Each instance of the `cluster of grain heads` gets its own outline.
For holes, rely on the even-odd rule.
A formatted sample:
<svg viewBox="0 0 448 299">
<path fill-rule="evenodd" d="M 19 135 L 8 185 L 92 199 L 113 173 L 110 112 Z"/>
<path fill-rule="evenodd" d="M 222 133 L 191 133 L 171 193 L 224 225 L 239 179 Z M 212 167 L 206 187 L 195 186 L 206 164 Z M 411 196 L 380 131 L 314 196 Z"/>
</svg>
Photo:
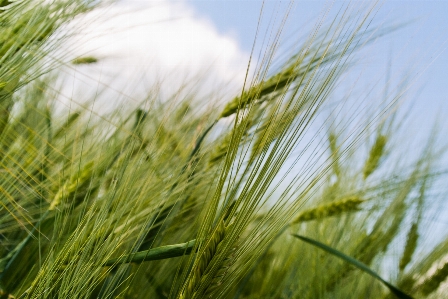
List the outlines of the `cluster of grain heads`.
<svg viewBox="0 0 448 299">
<path fill-rule="evenodd" d="M 72 1 L 70 6 L 64 1 L 45 2 L 25 0 L 23 1 L 1 1 L 0 21 L 2 25 L 0 29 L 0 141 L 2 172 L 2 205 L 8 212 L 1 215 L 2 237 L 11 241 L 1 250 L 6 252 L 2 259 L 0 279 L 1 283 L 13 281 L 22 269 L 24 262 L 23 255 L 26 259 L 32 250 L 38 248 L 40 253 L 43 247 L 28 244 L 39 234 L 47 233 L 51 222 L 47 218 L 49 211 L 46 202 L 53 195 L 53 191 L 57 186 L 57 178 L 51 175 L 55 165 L 54 154 L 52 117 L 48 103 L 51 97 L 43 91 L 45 83 L 31 93 L 19 91 L 21 87 L 35 79 L 55 66 L 50 60 L 44 61 L 45 56 L 59 44 L 63 39 L 50 39 L 52 35 L 66 22 L 75 16 L 93 7 L 90 1 Z M 8 223 L 9 218 L 14 218 L 17 224 Z"/>
<path fill-rule="evenodd" d="M 399 286 L 409 292 L 415 294 L 419 298 L 440 298 L 436 296 L 444 293 L 445 284 L 448 280 L 447 252 L 448 244 L 446 236 L 438 245 L 430 249 L 429 252 L 422 256 L 416 257 L 417 261 L 409 264 L 406 271 L 399 279 Z"/>
<path fill-rule="evenodd" d="M 177 173 L 178 176 L 173 177 L 174 182 L 168 183 L 165 191 L 162 191 L 164 199 L 159 201 L 160 197 L 155 197 L 154 202 L 156 209 L 151 212 L 149 219 L 141 216 L 135 217 L 127 223 L 129 225 L 138 224 L 135 220 L 143 221 L 143 229 L 138 237 L 137 246 L 132 250 L 141 252 L 159 244 L 163 238 L 166 238 L 166 230 L 176 226 L 179 223 L 173 222 L 180 210 L 181 213 L 185 202 L 192 196 L 190 193 L 193 187 L 187 187 L 182 183 L 184 179 L 191 184 L 196 185 L 195 171 L 195 167 L 190 167 L 191 164 L 197 165 L 195 154 L 195 150 L 200 150 L 198 145 L 189 153 L 190 147 L 186 147 L 184 143 L 191 135 L 185 133 L 189 130 L 192 134 L 197 127 L 197 119 L 191 118 L 184 122 L 178 119 L 174 121 L 177 126 L 185 128 L 184 135 L 171 131 L 170 122 L 157 123 L 155 127 L 155 135 L 151 142 L 147 145 L 141 145 L 147 147 L 143 150 L 131 150 L 127 154 L 121 153 L 119 161 L 115 164 L 117 168 L 121 168 L 128 163 L 134 157 L 150 155 L 152 159 L 144 158 L 144 165 L 150 165 L 155 163 L 155 169 L 150 169 L 150 171 L 156 171 L 158 176 L 164 176 L 164 168 L 169 169 L 170 173 Z M 119 291 L 114 291 L 125 281 L 127 281 L 130 274 L 129 269 L 123 272 L 123 267 L 119 268 L 114 268 L 103 284 L 100 294 L 113 294 Z M 147 135 L 148 124 L 154 121 L 154 115 L 148 116 L 148 114 L 142 110 L 138 109 L 136 115 L 137 119 L 133 129 L 134 137 Z M 167 151 L 164 147 L 174 143 L 176 144 L 175 149 Z M 170 159 L 172 163 L 163 163 L 163 169 L 158 167 L 162 164 L 157 164 Z M 176 167 L 174 160 L 181 162 L 184 166 L 180 167 Z M 149 274 L 151 281 L 158 278 Z M 160 151 L 149 151 L 154 149 L 151 147 L 156 147 Z M 159 294 L 161 288 L 156 286 Z M 184 192 L 179 193 L 178 188 Z M 161 156 L 156 157 L 160 152 Z M 144 173 L 145 178 L 148 173 Z M 185 231 L 185 226 L 181 228 Z M 123 227 L 118 231 L 123 231 Z M 148 183 L 145 179 L 144 184 Z"/>
<path fill-rule="evenodd" d="M 287 90 L 293 81 L 293 78 L 297 78 L 306 74 L 297 74 L 298 70 L 294 71 L 294 68 L 290 66 L 284 70 L 283 69 L 278 73 L 273 75 L 263 82 L 251 87 L 248 91 L 244 91 L 242 95 L 233 99 L 227 103 L 217 120 L 236 114 L 239 109 L 242 111 L 240 117 L 237 121 L 235 128 L 228 132 L 222 140 L 214 149 L 210 157 L 209 165 L 215 164 L 226 156 L 231 139 L 238 137 L 235 133 L 241 131 L 241 133 L 244 137 L 253 126 L 258 126 L 258 122 L 262 116 L 266 107 L 271 107 L 271 111 L 276 112 L 272 108 L 277 105 L 270 103 L 265 104 L 264 101 L 275 98 L 275 94 Z M 257 127 L 257 131 L 262 131 L 267 128 L 267 125 L 262 125 L 260 129 Z M 260 148 L 255 141 L 254 152 L 258 153 L 257 149 Z M 272 121 L 270 117 L 264 118 L 268 121 Z M 246 107 L 249 111 L 245 111 Z M 263 135 L 259 133 L 258 136 Z"/>
<path fill-rule="evenodd" d="M 33 228 L 28 234 L 6 257 L 2 273 L 0 275 L 0 280 L 1 282 L 12 266 L 20 261 L 16 259 L 21 255 L 25 247 L 32 241 L 33 237 L 37 230 L 44 222 L 49 220 L 49 218 L 55 217 L 55 209 L 63 211 L 62 202 L 67 203 L 70 208 L 74 208 L 81 204 L 85 197 L 90 193 L 95 191 L 96 187 L 92 182 L 92 174 L 94 163 L 87 163 L 78 175 L 72 176 L 58 191 L 49 205 L 47 211 L 40 216 L 40 218 Z"/>
<path fill-rule="evenodd" d="M 317 106 L 321 94 L 310 95 L 308 84 L 313 81 L 318 71 L 332 64 L 333 70 L 338 69 L 338 60 L 347 55 L 356 48 L 356 43 L 364 38 L 353 34 L 349 39 L 345 40 L 347 48 L 335 46 L 332 39 L 326 41 L 325 36 L 318 37 L 317 41 L 311 40 L 309 45 L 304 46 L 275 73 L 264 81 L 266 71 L 260 71 L 262 78 L 261 82 L 254 84 L 247 90 L 243 91 L 241 95 L 228 102 L 220 114 L 217 120 L 231 116 L 240 111 L 243 120 L 237 119 L 233 131 L 237 131 L 238 126 L 244 126 L 243 137 L 251 127 L 256 127 L 256 135 L 252 145 L 252 151 L 249 158 L 250 164 L 261 153 L 282 134 L 286 133 L 291 125 L 297 118 L 298 114 L 309 109 L 308 105 Z M 222 159 L 227 153 L 229 141 L 235 137 L 232 131 L 223 138 L 221 143 L 216 147 L 210 158 L 210 166 Z M 324 80 L 324 85 L 319 93 L 331 89 L 332 76 L 329 76 L 328 80 Z M 269 109 L 269 113 L 260 113 L 262 109 Z M 264 123 L 257 122 L 260 118 L 264 118 Z M 292 95 L 287 96 L 287 91 L 292 91 Z M 329 49 L 333 49 L 335 53 L 328 53 Z M 320 44 L 316 47 L 313 43 Z"/>
<path fill-rule="evenodd" d="M 264 164 L 260 161 L 264 158 L 268 161 L 272 159 L 277 162 L 275 159 L 275 151 L 279 149 L 279 144 L 286 139 L 286 132 L 289 130 L 295 132 L 289 126 L 285 126 L 285 128 L 279 129 L 279 133 L 273 132 L 269 132 L 272 130 L 265 130 L 266 136 L 268 137 L 261 137 L 255 140 L 262 140 L 254 143 L 259 145 L 252 156 L 259 156 L 264 149 L 266 155 L 258 160 L 259 165 L 263 172 L 260 171 L 260 177 L 258 177 L 256 182 L 259 184 L 264 184 L 263 176 L 270 171 L 268 163 Z M 306 216 L 300 215 L 304 218 L 299 220 L 321 219 L 329 216 L 341 214 L 344 212 L 358 210 L 360 205 L 363 201 L 359 199 L 348 200 L 342 203 L 338 206 L 333 206 L 319 207 L 319 209 L 315 209 L 306 214 Z M 304 115 L 304 119 L 307 119 L 306 116 L 312 114 L 312 110 L 305 106 L 309 103 L 309 106 L 313 107 L 318 106 L 320 102 L 315 99 L 319 99 L 320 92 L 313 96 L 308 92 L 308 97 L 304 94 L 294 103 L 298 103 L 297 106 L 292 105 L 290 110 L 282 110 L 279 119 L 290 120 L 289 125 L 294 124 L 293 120 L 299 115 L 302 110 L 305 110 Z M 250 183 L 255 182 L 255 176 L 249 178 L 254 180 L 249 182 L 247 185 L 242 184 L 243 188 L 240 198 L 248 197 L 246 198 L 251 198 L 253 192 L 259 196 L 264 193 L 256 193 L 259 189 Z M 246 103 L 253 103 L 249 100 L 245 101 L 240 100 L 237 104 L 235 100 L 233 105 L 227 105 L 224 115 L 232 113 L 237 106 L 245 107 Z M 390 228 L 387 239 L 394 237 L 398 228 L 400 227 L 402 217 L 398 217 L 397 221 L 390 225 Z M 266 152 L 267 147 L 276 139 L 280 141 L 275 143 L 272 153 Z M 228 137 L 225 148 L 232 148 L 232 139 Z M 272 121 L 273 127 L 282 122 Z M 239 194 L 237 193 L 230 192 L 228 197 L 232 198 L 233 194 Z M 287 115 L 285 111 L 292 111 L 292 115 Z M 270 124 L 267 123 L 262 129 L 268 128 Z M 238 188 L 239 186 L 236 182 L 234 188 Z M 256 96 L 253 96 L 253 99 L 260 99 Z M 251 171 L 247 171 L 250 176 L 252 175 Z M 247 164 L 252 166 L 255 164 L 249 163 Z M 322 87 L 324 90 L 328 85 Z M 222 157 L 224 154 L 216 155 Z M 278 162 L 280 165 L 281 161 L 279 158 Z M 259 190 L 263 190 L 261 186 Z M 403 200 L 402 196 L 399 200 Z M 310 102 L 306 100 L 311 99 Z M 261 133 L 260 136 L 264 136 Z M 274 136 L 271 138 L 268 136 Z M 261 147 L 262 151 L 259 150 Z M 308 109 L 303 109 L 305 107 Z"/>
<path fill-rule="evenodd" d="M 328 204 L 324 204 L 312 209 L 305 210 L 298 215 L 290 224 L 297 224 L 303 222 L 315 220 L 321 220 L 328 217 L 340 215 L 346 213 L 360 211 L 360 205 L 366 201 L 358 197 L 353 196 L 353 197 L 344 198 L 339 200 L 335 200 L 335 201 Z"/>
<path fill-rule="evenodd" d="M 366 178 L 377 170 L 386 147 L 386 138 L 380 134 L 371 150 L 364 168 L 355 173 L 350 172 L 350 156 L 342 153 L 338 139 L 345 132 L 332 132 L 328 138 L 307 131 L 314 122 L 321 125 L 320 134 L 330 120 L 321 120 L 320 110 L 327 100 L 357 42 L 362 40 L 359 23 L 342 18 L 321 35 L 314 32 L 299 51 L 271 76 L 265 79 L 270 61 L 265 61 L 266 69 L 249 89 L 231 100 L 220 113 L 191 108 L 196 106 L 188 98 L 176 107 L 175 99 L 160 103 L 148 101 L 127 115 L 116 113 L 97 121 L 93 112 L 87 119 L 88 110 L 76 110 L 63 117 L 50 113 L 46 92 L 31 95 L 37 103 L 22 101 L 23 111 L 6 119 L 1 141 L 2 154 L 0 175 L 3 209 L 11 212 L 0 216 L 0 267 L 10 272 L 3 292 L 29 298 L 313 298 L 381 297 L 387 290 L 356 274 L 343 262 L 285 236 L 286 229 L 298 230 L 301 235 L 321 239 L 332 246 L 357 258 L 364 269 L 369 266 L 377 270 L 403 227 L 410 208 L 416 206 L 411 196 L 422 175 L 416 171 L 408 177 L 406 172 L 397 171 L 377 182 Z M 427 274 L 423 280 L 414 279 L 410 288 L 427 295 L 438 289 L 446 274 L 446 265 L 438 264 L 437 271 L 413 271 Z M 400 267 L 413 270 L 412 256 L 416 248 L 420 219 L 419 215 L 410 228 Z M 221 118 L 235 116 L 233 124 L 225 131 L 212 130 Z M 292 179 L 282 171 L 292 164 L 300 167 Z M 321 154 L 331 153 L 329 159 L 312 158 Z M 331 183 L 335 173 L 339 176 L 337 184 Z M 88 63 L 90 59 L 79 59 L 76 63 Z M 317 148 L 310 139 L 319 140 Z M 372 128 L 359 128 L 364 133 Z M 328 187 L 321 185 L 327 179 Z"/>
<path fill-rule="evenodd" d="M 18 106 L 22 106 L 22 111 L 17 111 L 7 124 L 0 140 L 2 156 L 1 162 L 5 175 L 2 176 L 2 205 L 8 212 L 1 215 L 0 220 L 3 224 L 8 223 L 8 218 L 14 218 L 20 228 L 22 221 L 31 224 L 29 230 L 21 231 L 2 226 L 2 233 L 8 236 L 14 236 L 14 243 L 7 250 L 0 264 L 0 282 L 3 283 L 10 273 L 11 269 L 16 266 L 19 257 L 38 231 L 40 226 L 49 214 L 48 208 L 44 199 L 50 197 L 52 193 L 50 189 L 55 180 L 48 175 L 53 162 L 51 158 L 50 142 L 52 133 L 51 114 L 48 107 L 43 104 L 45 96 L 43 92 L 28 92 L 24 100 L 18 100 Z"/>
<path fill-rule="evenodd" d="M 415 188 L 425 180 L 427 175 L 427 170 L 421 164 L 428 161 L 421 159 L 415 163 L 414 168 L 408 176 L 400 182 L 392 184 L 388 182 L 387 188 L 391 188 L 390 191 L 376 187 L 383 191 L 375 196 L 380 196 L 381 201 L 388 200 L 387 207 L 383 207 L 379 217 L 371 218 L 375 220 L 369 223 L 370 227 L 369 232 L 362 237 L 359 238 L 352 248 L 351 255 L 358 260 L 368 266 L 375 265 L 377 260 L 381 260 L 384 255 L 395 241 L 402 228 L 404 220 L 409 210 L 410 204 L 407 202 L 411 199 L 417 201 L 421 198 L 415 198 L 411 196 Z M 328 282 L 325 289 L 329 292 L 334 292 L 353 277 L 353 269 L 346 265 L 343 266 L 329 276 L 328 274 Z M 408 255 L 415 250 L 416 244 L 412 244 L 412 239 L 408 247 Z M 409 290 L 407 288 L 402 289 Z"/>
</svg>

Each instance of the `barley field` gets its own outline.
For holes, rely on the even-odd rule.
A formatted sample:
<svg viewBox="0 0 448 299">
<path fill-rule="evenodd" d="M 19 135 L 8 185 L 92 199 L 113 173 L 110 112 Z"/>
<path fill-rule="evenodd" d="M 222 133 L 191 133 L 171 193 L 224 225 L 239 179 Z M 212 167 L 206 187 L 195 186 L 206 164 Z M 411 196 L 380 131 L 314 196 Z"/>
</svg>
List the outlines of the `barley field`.
<svg viewBox="0 0 448 299">
<path fill-rule="evenodd" d="M 382 4 L 378 1 L 338 4 L 335 14 L 321 13 L 313 23 L 310 31 L 303 33 L 294 51 L 282 51 L 281 34 L 288 17 L 288 10 L 268 35 L 260 31 L 255 41 L 264 41 L 260 56 L 254 51 L 247 63 L 247 74 L 233 91 L 211 90 L 206 80 L 208 72 L 163 91 L 155 84 L 132 102 L 108 106 L 108 100 L 118 103 L 127 93 L 114 85 L 98 87 L 96 81 L 90 82 L 95 92 L 64 94 L 64 67 L 81 72 L 91 65 L 97 65 L 104 58 L 88 55 L 69 58 L 67 45 L 80 33 L 80 18 L 105 8 L 112 3 L 87 0 L 0 0 L 0 298 L 309 298 L 448 298 L 448 237 L 435 219 L 446 219 L 448 194 L 446 159 L 446 130 L 434 118 L 427 121 L 434 129 L 418 141 L 419 147 L 409 147 L 407 89 L 415 83 L 406 80 L 397 88 L 383 94 L 384 84 L 371 83 L 384 97 L 371 101 L 372 91 L 351 92 L 356 84 L 348 74 L 362 62 L 364 48 L 407 24 L 375 24 L 375 16 Z M 125 82 L 133 87 L 141 82 Z"/>
</svg>

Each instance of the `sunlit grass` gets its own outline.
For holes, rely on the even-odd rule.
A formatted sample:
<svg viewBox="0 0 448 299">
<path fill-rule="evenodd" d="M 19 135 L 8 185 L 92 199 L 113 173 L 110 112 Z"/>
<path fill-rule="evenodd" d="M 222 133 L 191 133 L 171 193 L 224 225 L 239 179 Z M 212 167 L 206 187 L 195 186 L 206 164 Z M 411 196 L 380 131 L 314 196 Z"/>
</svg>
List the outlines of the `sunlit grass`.
<svg viewBox="0 0 448 299">
<path fill-rule="evenodd" d="M 367 113 L 371 120 L 345 127 L 356 117 L 332 113 L 336 89 L 344 84 L 343 76 L 363 46 L 384 33 L 368 27 L 377 8 L 374 4 L 356 18 L 351 17 L 359 7 L 346 5 L 330 24 L 322 17 L 298 51 L 276 69 L 271 68 L 278 45 L 267 48 L 251 80 L 240 93 L 224 99 L 227 103 L 219 108 L 204 108 L 198 100 L 174 89 L 172 97 L 164 98 L 154 91 L 129 113 L 121 109 L 100 115 L 88 104 L 78 110 L 62 110 L 51 86 L 51 77 L 41 76 L 54 67 L 43 59 L 59 46 L 51 37 L 63 23 L 93 7 L 85 1 L 45 3 L 34 9 L 35 1 L 16 1 L 0 14 L 2 37 L 1 49 L 0 180 L 0 283 L 2 295 L 23 298 L 394 298 L 441 298 L 447 274 L 447 239 L 439 238 L 439 244 L 424 242 L 423 234 L 431 233 L 425 219 L 429 211 L 446 200 L 446 187 L 440 185 L 447 175 L 437 166 L 443 153 L 436 134 L 429 137 L 421 153 L 394 160 L 403 149 L 393 141 L 400 138 L 396 119 L 400 117 L 401 93 Z M 97 59 L 87 56 L 73 60 L 74 65 L 94 63 Z M 348 98 L 338 104 L 339 111 L 356 99 Z"/>
</svg>

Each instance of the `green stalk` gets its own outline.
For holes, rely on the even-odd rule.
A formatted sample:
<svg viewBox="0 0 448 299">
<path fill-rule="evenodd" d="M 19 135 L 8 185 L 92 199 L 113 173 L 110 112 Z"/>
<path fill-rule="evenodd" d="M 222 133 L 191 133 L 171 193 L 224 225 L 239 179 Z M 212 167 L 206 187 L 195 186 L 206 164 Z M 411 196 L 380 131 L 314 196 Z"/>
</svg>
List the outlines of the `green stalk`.
<svg viewBox="0 0 448 299">
<path fill-rule="evenodd" d="M 113 266 L 118 264 L 135 263 L 139 263 L 147 261 L 167 259 L 187 255 L 191 253 L 196 241 L 195 239 L 194 239 L 187 242 L 178 244 L 172 245 L 163 246 L 144 251 L 138 251 L 140 252 L 130 254 L 117 258 L 110 259 L 103 264 L 103 266 Z"/>
</svg>

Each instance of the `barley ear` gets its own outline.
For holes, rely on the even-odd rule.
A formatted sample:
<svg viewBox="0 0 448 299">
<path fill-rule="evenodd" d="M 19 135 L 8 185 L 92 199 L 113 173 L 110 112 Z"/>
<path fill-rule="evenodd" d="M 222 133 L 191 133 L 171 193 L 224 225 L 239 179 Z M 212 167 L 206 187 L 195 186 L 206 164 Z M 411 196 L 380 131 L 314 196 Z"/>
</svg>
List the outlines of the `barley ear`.
<svg viewBox="0 0 448 299">
<path fill-rule="evenodd" d="M 86 188 L 91 183 L 92 173 L 94 169 L 94 162 L 88 162 L 84 167 L 82 171 L 78 175 L 74 176 L 68 181 L 59 189 L 50 205 L 49 210 L 51 211 L 56 209 L 61 203 L 63 198 L 75 199 L 74 205 L 76 206 L 80 204 L 80 199 L 82 199 L 86 192 L 82 190 Z M 76 194 L 79 190 L 80 194 Z"/>
<path fill-rule="evenodd" d="M 385 148 L 387 141 L 387 137 L 383 135 L 379 134 L 375 142 L 370 151 L 369 156 L 364 167 L 363 173 L 364 179 L 368 179 L 366 178 L 371 175 L 378 167 L 380 162 L 380 160 L 384 154 Z"/>
<path fill-rule="evenodd" d="M 184 290 L 180 296 L 181 299 L 189 299 L 198 296 L 197 291 L 199 285 L 203 276 L 207 275 L 207 269 L 214 256 L 217 254 L 219 245 L 224 238 L 226 229 L 223 219 L 218 224 L 218 225 L 210 239 L 206 241 L 206 244 L 204 250 L 200 251 L 200 255 L 198 260 L 193 267 L 189 276 L 186 286 Z"/>
<path fill-rule="evenodd" d="M 219 118 L 224 118 L 234 114 L 238 111 L 238 108 L 243 109 L 247 107 L 251 103 L 256 100 L 264 101 L 268 99 L 268 95 L 283 91 L 284 89 L 289 87 L 295 79 L 299 78 L 305 75 L 297 70 L 297 61 L 293 61 L 290 65 L 285 67 L 281 71 L 264 81 L 252 87 L 248 91 L 244 91 L 240 97 L 236 97 L 225 106 Z"/>
<path fill-rule="evenodd" d="M 418 222 L 414 222 L 411 227 L 408 234 L 404 252 L 400 261 L 399 266 L 399 268 L 402 272 L 407 265 L 408 265 L 411 260 L 416 248 L 419 235 L 418 232 Z"/>
<path fill-rule="evenodd" d="M 295 224 L 303 222 L 315 220 L 343 214 L 349 212 L 358 211 L 360 210 L 359 205 L 365 201 L 358 197 L 350 197 L 335 201 L 331 203 L 318 206 L 318 207 L 306 210 L 299 214 L 290 224 Z"/>
<path fill-rule="evenodd" d="M 340 167 L 339 163 L 340 157 L 339 148 L 337 142 L 337 135 L 334 133 L 330 133 L 328 137 L 331 154 L 332 162 L 332 167 L 333 171 L 336 175 L 338 178 L 340 175 Z"/>
<path fill-rule="evenodd" d="M 434 274 L 429 277 L 421 284 L 418 287 L 419 292 L 426 296 L 436 291 L 439 287 L 446 279 L 448 276 L 448 262 L 446 262 L 440 267 L 438 267 Z"/>
<path fill-rule="evenodd" d="M 79 57 L 73 60 L 72 63 L 72 64 L 76 65 L 87 64 L 93 64 L 99 61 L 98 60 L 98 59 L 94 57 L 90 56 L 85 56 L 87 57 Z"/>
</svg>

